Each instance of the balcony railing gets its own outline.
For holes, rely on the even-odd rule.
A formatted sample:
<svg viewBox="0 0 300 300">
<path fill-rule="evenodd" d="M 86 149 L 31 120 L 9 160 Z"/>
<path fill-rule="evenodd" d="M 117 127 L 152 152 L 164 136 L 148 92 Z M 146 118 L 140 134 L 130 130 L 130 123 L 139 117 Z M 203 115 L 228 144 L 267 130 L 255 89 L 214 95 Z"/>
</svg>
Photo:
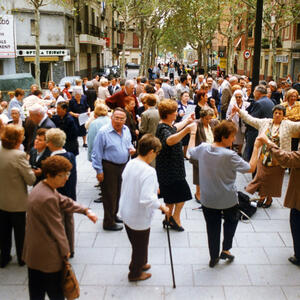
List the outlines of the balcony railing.
<svg viewBox="0 0 300 300">
<path fill-rule="evenodd" d="M 100 37 L 100 28 L 96 26 L 90 24 L 89 27 L 89 34 L 96 37 Z"/>
</svg>

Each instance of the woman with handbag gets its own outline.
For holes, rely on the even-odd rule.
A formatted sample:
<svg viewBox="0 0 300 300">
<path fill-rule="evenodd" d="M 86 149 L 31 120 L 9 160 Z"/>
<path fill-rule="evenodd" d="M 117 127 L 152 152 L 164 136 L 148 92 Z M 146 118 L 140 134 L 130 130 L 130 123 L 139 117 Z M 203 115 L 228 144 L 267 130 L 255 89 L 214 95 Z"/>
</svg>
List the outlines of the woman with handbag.
<svg viewBox="0 0 300 300">
<path fill-rule="evenodd" d="M 43 172 L 46 178 L 34 187 L 29 196 L 28 201 L 27 220 L 23 255 L 23 259 L 26 263 L 28 267 L 28 280 L 30 300 L 44 300 L 46 292 L 50 300 L 64 300 L 64 296 L 62 284 L 62 279 L 64 260 L 69 257 L 70 253 L 69 245 L 65 230 L 63 216 L 63 212 L 69 212 L 85 214 L 94 224 L 97 220 L 97 216 L 90 210 L 77 203 L 71 199 L 58 193 L 56 189 L 64 186 L 69 176 L 72 165 L 66 157 L 58 156 L 52 156 L 43 161 L 42 168 Z"/>
</svg>

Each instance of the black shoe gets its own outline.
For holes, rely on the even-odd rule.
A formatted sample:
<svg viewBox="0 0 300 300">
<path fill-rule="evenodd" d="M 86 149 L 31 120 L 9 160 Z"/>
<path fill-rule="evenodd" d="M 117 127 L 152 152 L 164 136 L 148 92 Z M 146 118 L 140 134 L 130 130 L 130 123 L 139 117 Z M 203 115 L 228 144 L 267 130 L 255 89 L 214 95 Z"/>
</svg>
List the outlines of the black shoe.
<svg viewBox="0 0 300 300">
<path fill-rule="evenodd" d="M 168 218 L 165 218 L 162 223 L 163 224 L 163 228 L 167 228 L 165 227 L 170 226 L 169 220 L 166 219 Z"/>
<path fill-rule="evenodd" d="M 218 264 L 219 260 L 219 258 L 214 258 L 216 259 L 211 259 L 209 263 L 209 267 L 212 268 L 217 264 Z"/>
<path fill-rule="evenodd" d="M 114 224 L 114 225 L 106 227 L 107 226 L 103 226 L 103 229 L 109 231 L 119 231 L 123 229 L 123 226 L 122 225 Z"/>
<path fill-rule="evenodd" d="M 21 267 L 25 265 L 26 263 L 22 260 L 18 260 L 19 267 L 20 265 Z"/>
<path fill-rule="evenodd" d="M 230 254 L 228 254 L 222 251 L 220 256 L 220 260 L 221 259 L 225 260 L 228 259 L 230 263 L 231 262 L 234 260 L 234 256 Z"/>
<path fill-rule="evenodd" d="M 300 260 L 299 260 L 294 256 L 290 257 L 288 259 L 291 263 L 295 265 L 300 266 Z"/>
<path fill-rule="evenodd" d="M 97 198 L 99 199 L 94 200 L 94 203 L 102 203 L 103 202 L 102 197 Z"/>
<path fill-rule="evenodd" d="M 115 219 L 116 224 L 117 223 L 121 223 L 122 225 L 123 221 L 123 220 L 116 216 Z"/>
<path fill-rule="evenodd" d="M 12 257 L 10 254 L 9 257 L 5 259 L 3 258 L 1 258 L 0 267 L 1 268 L 5 268 L 12 259 Z"/>
<path fill-rule="evenodd" d="M 71 252 L 70 254 L 70 258 L 74 258 L 74 252 Z"/>
<path fill-rule="evenodd" d="M 83 144 L 84 149 L 85 148 L 88 148 L 88 145 L 87 144 Z"/>
<path fill-rule="evenodd" d="M 172 216 L 169 218 L 169 224 L 172 229 L 177 231 L 180 232 L 184 231 L 184 228 L 183 227 L 178 225 Z"/>
</svg>

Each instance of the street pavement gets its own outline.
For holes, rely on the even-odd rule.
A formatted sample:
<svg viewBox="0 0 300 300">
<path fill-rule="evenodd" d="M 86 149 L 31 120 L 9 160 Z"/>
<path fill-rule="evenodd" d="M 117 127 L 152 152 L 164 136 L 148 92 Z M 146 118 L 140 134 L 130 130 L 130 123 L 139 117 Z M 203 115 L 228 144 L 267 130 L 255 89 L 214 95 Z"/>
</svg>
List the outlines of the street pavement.
<svg viewBox="0 0 300 300">
<path fill-rule="evenodd" d="M 291 300 L 300 299 L 300 269 L 288 262 L 287 258 L 293 254 L 291 237 L 288 218 L 290 211 L 282 206 L 283 197 L 274 199 L 272 207 L 268 209 L 259 208 L 249 224 L 240 222 L 234 240 L 232 252 L 236 258 L 230 265 L 222 261 L 213 269 L 208 267 L 209 256 L 207 242 L 205 223 L 201 210 L 192 210 L 200 206 L 193 200 L 186 202 L 182 214 L 182 222 L 185 232 L 170 231 L 177 288 L 173 290 L 166 231 L 162 227 L 163 216 L 157 210 L 151 228 L 149 251 L 149 262 L 152 266 L 151 270 L 152 278 L 143 282 L 135 283 L 129 283 L 127 279 L 131 250 L 125 230 L 118 232 L 110 232 L 102 230 L 103 209 L 102 204 L 97 204 L 92 201 L 98 197 L 98 191 L 94 186 L 96 182 L 95 173 L 87 159 L 87 150 L 81 147 L 80 154 L 77 158 L 78 180 L 78 201 L 94 210 L 99 217 L 99 221 L 95 225 L 83 215 L 75 214 L 76 238 L 75 257 L 71 260 L 81 287 L 81 299 L 92 300 L 122 299 L 129 300 L 167 300 L 183 299 L 196 300 L 200 299 L 257 300 L 263 299 L 282 300 L 287 299 Z M 26 267 L 18 267 L 14 251 L 13 261 L 4 269 L 0 269 L 0 300 L 19 300 L 28 299 L 28 283 Z M 243 190 L 250 180 L 250 175 L 238 175 L 237 184 L 239 190 Z M 194 195 L 194 187 L 192 183 L 192 169 L 189 163 L 185 161 L 188 181 Z M 285 194 L 289 175 L 286 173 L 284 182 L 283 195 Z"/>
</svg>

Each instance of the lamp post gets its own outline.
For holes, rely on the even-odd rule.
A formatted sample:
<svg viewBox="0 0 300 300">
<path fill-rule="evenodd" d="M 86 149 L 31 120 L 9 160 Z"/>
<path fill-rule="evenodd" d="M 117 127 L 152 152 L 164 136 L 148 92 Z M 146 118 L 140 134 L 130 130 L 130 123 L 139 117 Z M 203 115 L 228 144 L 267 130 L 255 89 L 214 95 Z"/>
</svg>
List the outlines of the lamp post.
<svg viewBox="0 0 300 300">
<path fill-rule="evenodd" d="M 254 53 L 253 62 L 252 83 L 252 91 L 254 91 L 254 88 L 258 85 L 259 81 L 260 69 L 261 47 L 262 26 L 263 3 L 263 0 L 257 0 L 256 9 L 256 15 L 255 36 Z"/>
</svg>

